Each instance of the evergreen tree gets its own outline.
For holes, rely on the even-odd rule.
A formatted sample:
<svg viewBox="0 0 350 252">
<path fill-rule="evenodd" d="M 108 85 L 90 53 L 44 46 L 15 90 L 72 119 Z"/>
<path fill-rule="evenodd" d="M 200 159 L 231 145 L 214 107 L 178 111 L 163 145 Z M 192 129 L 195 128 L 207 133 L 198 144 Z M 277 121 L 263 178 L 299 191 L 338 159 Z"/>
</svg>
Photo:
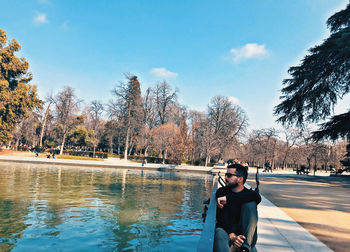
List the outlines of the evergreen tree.
<svg viewBox="0 0 350 252">
<path fill-rule="evenodd" d="M 32 74 L 28 71 L 29 65 L 25 58 L 19 58 L 15 56 L 15 53 L 19 51 L 21 48 L 20 44 L 14 39 L 8 42 L 6 32 L 0 29 L 0 143 L 5 143 L 11 140 L 11 133 L 15 128 L 16 124 L 20 122 L 23 117 L 27 117 L 32 110 L 36 107 L 40 107 L 42 102 L 38 99 L 36 87 L 29 84 L 32 79 Z"/>
<path fill-rule="evenodd" d="M 142 102 L 140 84 L 136 76 L 128 74 L 126 74 L 127 82 L 125 83 L 120 83 L 112 92 L 115 98 L 109 102 L 108 109 L 111 117 L 116 119 L 123 125 L 124 129 L 125 138 L 124 159 L 127 159 L 128 151 L 131 140 L 133 135 L 137 134 L 141 126 L 142 118 Z"/>
<path fill-rule="evenodd" d="M 285 125 L 291 125 L 295 124 L 301 128 L 307 122 L 316 122 L 325 119 L 333 113 L 333 109 L 338 100 L 350 91 L 350 2 L 345 9 L 336 13 L 328 19 L 327 26 L 330 28 L 331 34 L 322 44 L 314 47 L 309 50 L 310 54 L 304 57 L 301 64 L 298 66 L 291 67 L 288 71 L 292 77 L 283 81 L 285 86 L 282 90 L 281 103 L 275 107 L 274 114 L 279 116 L 278 121 Z M 334 116 L 327 122 L 321 125 L 320 131 L 314 132 L 313 136 L 315 140 L 320 140 L 324 138 L 336 139 L 340 137 L 346 137 L 349 141 L 350 137 L 350 110 L 343 114 Z"/>
</svg>

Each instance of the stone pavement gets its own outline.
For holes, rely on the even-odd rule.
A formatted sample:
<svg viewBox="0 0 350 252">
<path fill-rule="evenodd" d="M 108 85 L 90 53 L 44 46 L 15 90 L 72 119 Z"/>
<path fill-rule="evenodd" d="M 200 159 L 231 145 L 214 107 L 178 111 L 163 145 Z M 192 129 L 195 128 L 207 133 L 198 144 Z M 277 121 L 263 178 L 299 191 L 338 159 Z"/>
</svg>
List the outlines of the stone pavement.
<svg viewBox="0 0 350 252">
<path fill-rule="evenodd" d="M 258 206 L 259 221 L 258 222 L 258 242 L 256 247 L 259 252 L 282 251 L 315 251 L 319 252 L 328 251 L 332 251 L 314 236 L 297 223 L 290 217 L 266 198 L 262 196 L 262 201 Z"/>
<path fill-rule="evenodd" d="M 258 222 L 258 236 L 257 249 L 259 252 L 282 251 L 315 251 L 319 252 L 328 251 L 333 251 L 320 241 L 313 235 L 306 230 L 283 211 L 262 195 L 262 201 L 258 206 L 259 221 Z M 296 174 L 292 171 L 274 170 L 273 174 Z M 317 171 L 316 176 L 329 176 L 329 173 Z M 252 168 L 249 173 L 249 177 L 254 177 L 256 172 Z M 251 186 L 246 184 L 247 188 Z M 299 175 L 302 176 L 309 176 L 307 175 Z"/>
<path fill-rule="evenodd" d="M 42 164 L 49 164 L 70 166 L 93 167 L 129 169 L 147 169 L 152 170 L 173 171 L 177 172 L 178 171 L 190 172 L 211 174 L 212 167 L 196 166 L 181 165 L 161 164 L 154 164 L 148 163 L 142 167 L 141 163 L 126 161 L 122 159 L 110 158 L 102 161 L 88 160 L 61 159 L 25 157 L 13 156 L 4 156 L 0 155 L 0 161 L 7 162 L 23 163 Z"/>
</svg>

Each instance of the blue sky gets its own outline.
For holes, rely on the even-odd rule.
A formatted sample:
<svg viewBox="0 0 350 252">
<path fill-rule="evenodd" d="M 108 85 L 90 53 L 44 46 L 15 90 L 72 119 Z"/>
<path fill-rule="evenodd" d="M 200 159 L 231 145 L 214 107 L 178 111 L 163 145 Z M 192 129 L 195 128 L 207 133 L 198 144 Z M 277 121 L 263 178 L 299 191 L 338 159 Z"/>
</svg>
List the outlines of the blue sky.
<svg viewBox="0 0 350 252">
<path fill-rule="evenodd" d="M 138 76 L 143 90 L 159 81 L 165 80 L 173 87 L 179 90 L 179 102 L 189 108 L 204 111 L 213 95 L 222 95 L 231 97 L 247 112 L 251 129 L 276 127 L 272 113 L 273 108 L 278 102 L 283 79 L 287 77 L 287 69 L 291 66 L 298 64 L 310 47 L 319 43 L 329 35 L 325 24 L 328 17 L 338 10 L 345 8 L 348 0 L 248 0 L 212 1 L 202 0 L 154 1 L 150 0 L 98 1 L 76 0 L 72 1 L 56 0 L 0 0 L 2 12 L 0 16 L 0 28 L 5 30 L 9 38 L 14 38 L 23 46 L 20 55 L 27 58 L 34 76 L 33 84 L 38 86 L 39 93 L 42 98 L 51 91 L 55 93 L 67 85 L 74 87 L 77 95 L 87 103 L 96 99 L 106 102 L 111 98 L 111 91 L 118 82 L 124 80 L 123 73 L 129 72 Z M 350 100 L 348 96 L 344 101 L 337 106 L 336 111 L 340 112 L 350 105 Z"/>
</svg>

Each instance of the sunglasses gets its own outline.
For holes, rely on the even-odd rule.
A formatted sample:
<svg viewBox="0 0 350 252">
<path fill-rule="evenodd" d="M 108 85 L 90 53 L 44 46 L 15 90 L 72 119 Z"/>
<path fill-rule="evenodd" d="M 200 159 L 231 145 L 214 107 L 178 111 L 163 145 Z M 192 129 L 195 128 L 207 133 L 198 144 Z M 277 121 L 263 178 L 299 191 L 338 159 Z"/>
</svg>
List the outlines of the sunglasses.
<svg viewBox="0 0 350 252">
<path fill-rule="evenodd" d="M 240 177 L 238 175 L 231 173 L 225 173 L 225 176 L 229 178 L 231 178 L 233 176 Z"/>
</svg>

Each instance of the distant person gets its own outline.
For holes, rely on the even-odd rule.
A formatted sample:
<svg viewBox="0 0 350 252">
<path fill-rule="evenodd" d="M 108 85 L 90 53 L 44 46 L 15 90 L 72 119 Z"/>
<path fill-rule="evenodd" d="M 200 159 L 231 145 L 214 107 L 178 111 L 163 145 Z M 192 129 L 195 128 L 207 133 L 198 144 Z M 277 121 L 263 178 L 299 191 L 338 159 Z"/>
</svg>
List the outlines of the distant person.
<svg viewBox="0 0 350 252">
<path fill-rule="evenodd" d="M 40 155 L 37 153 L 35 153 L 34 157 L 38 157 Z"/>
<path fill-rule="evenodd" d="M 264 172 L 271 172 L 272 174 L 272 167 L 268 160 L 267 160 L 264 165 L 265 169 L 264 168 Z"/>
<path fill-rule="evenodd" d="M 47 158 L 50 159 L 51 157 L 50 153 L 49 155 L 48 153 Z"/>
<path fill-rule="evenodd" d="M 56 157 L 54 153 L 52 155 L 53 160 L 54 159 L 56 159 Z"/>
<path fill-rule="evenodd" d="M 257 206 L 261 201 L 261 196 L 255 191 L 247 189 L 244 185 L 248 175 L 246 168 L 239 164 L 230 164 L 227 168 L 227 172 L 225 175 L 226 186 L 218 189 L 216 193 L 217 205 L 217 213 L 216 218 L 217 222 L 214 239 L 214 252 L 229 252 L 232 245 L 235 251 L 247 252 L 250 251 L 256 251 L 255 247 L 257 240 L 257 223 L 258 219 L 257 210 Z"/>
</svg>

